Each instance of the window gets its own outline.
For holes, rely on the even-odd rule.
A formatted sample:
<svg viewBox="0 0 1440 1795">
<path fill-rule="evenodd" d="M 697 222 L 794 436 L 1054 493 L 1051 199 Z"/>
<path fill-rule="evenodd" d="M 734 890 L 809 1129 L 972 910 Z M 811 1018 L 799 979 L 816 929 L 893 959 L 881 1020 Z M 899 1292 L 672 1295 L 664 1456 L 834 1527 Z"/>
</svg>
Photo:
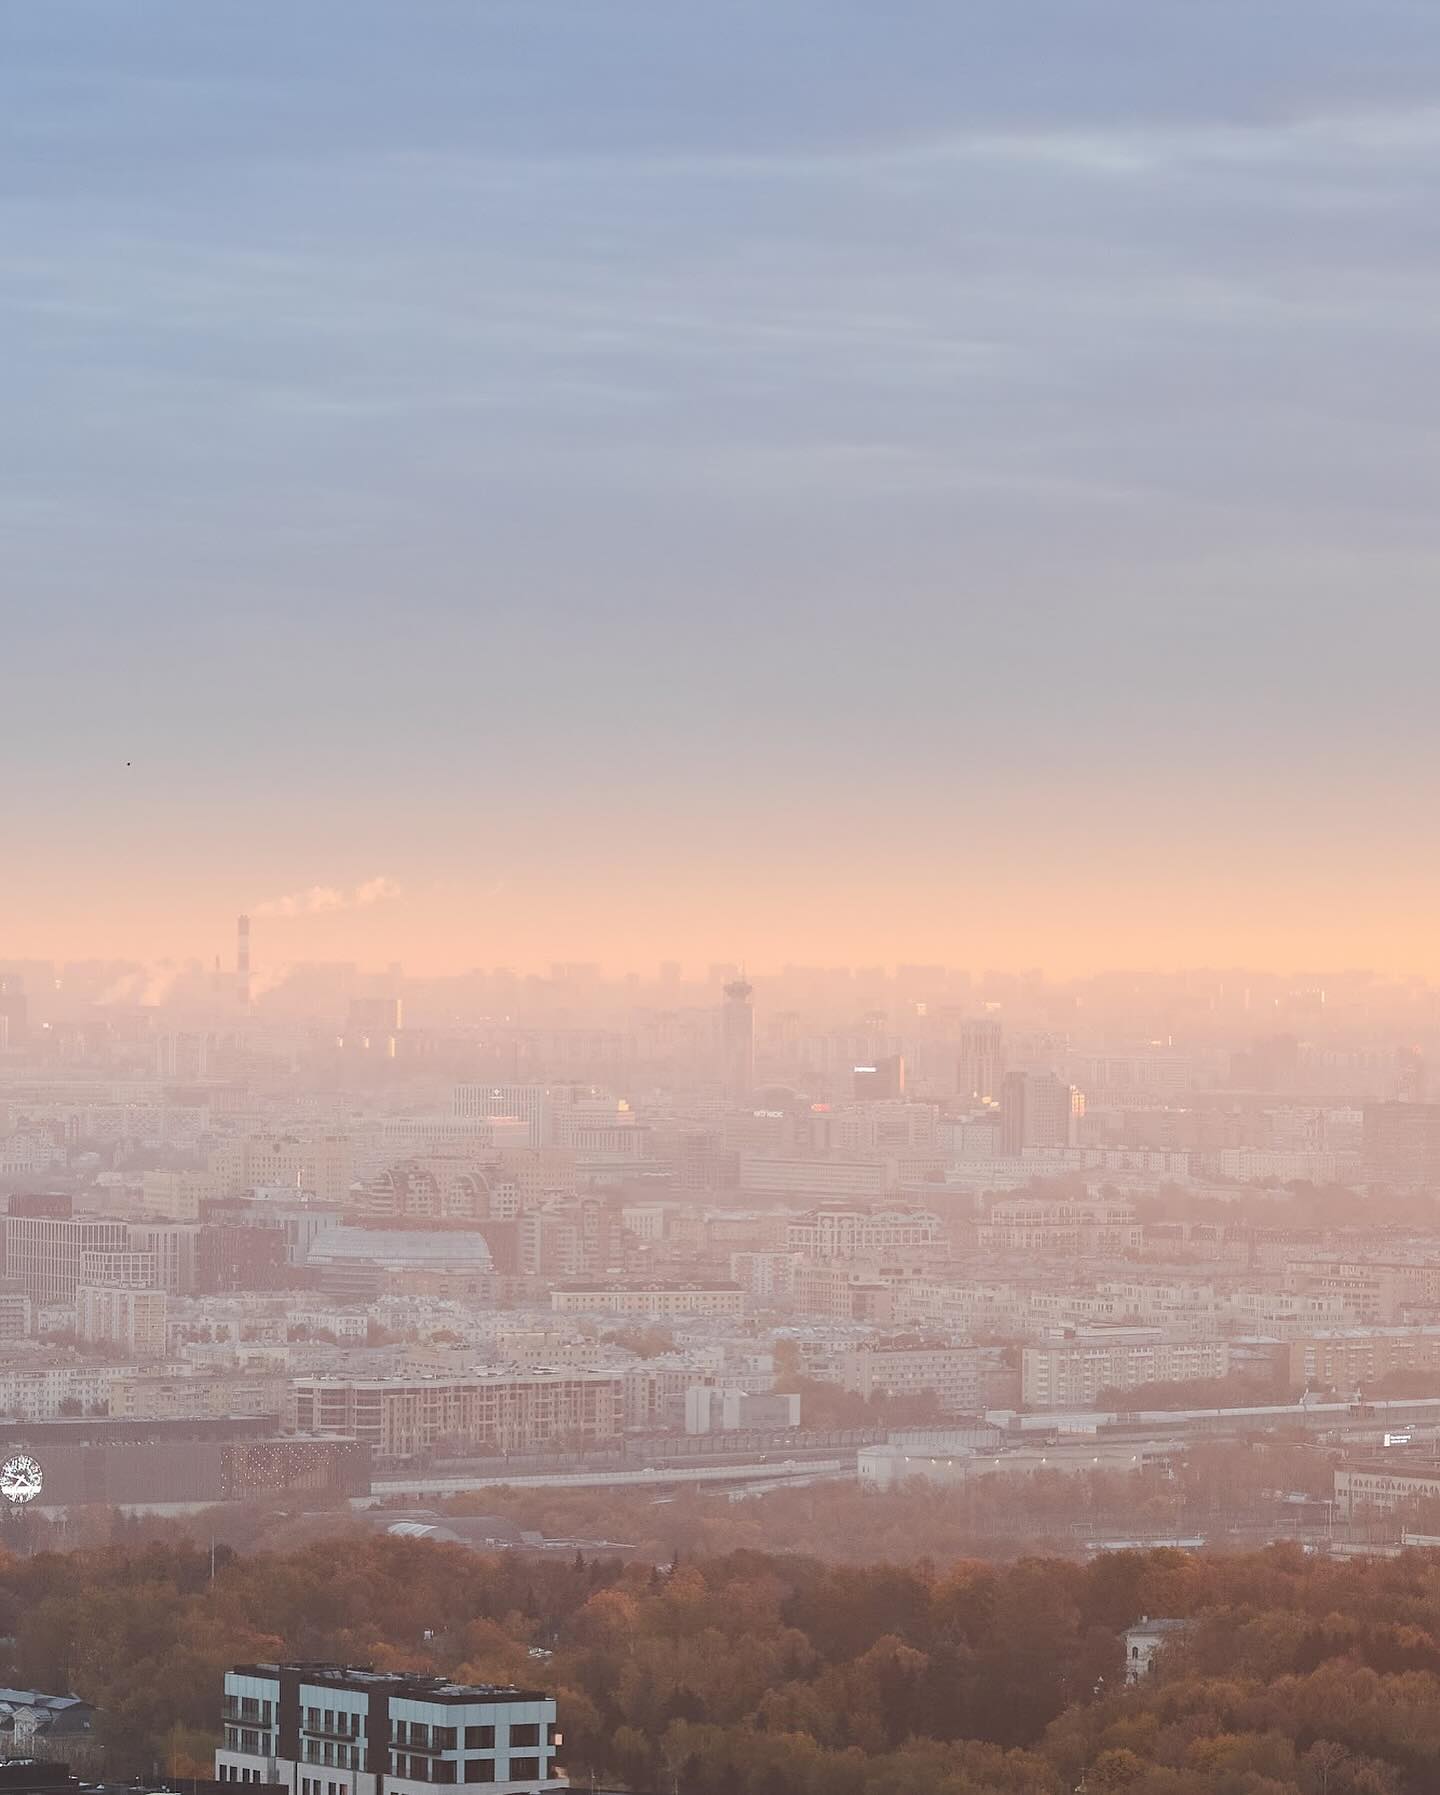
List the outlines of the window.
<svg viewBox="0 0 1440 1795">
<path fill-rule="evenodd" d="M 465 1781 L 470 1784 L 495 1782 L 495 1761 L 490 1758 L 472 1758 L 465 1761 Z M 483 1729 L 469 1729 L 478 1731 Z"/>
<path fill-rule="evenodd" d="M 547 1741 L 552 1746 L 557 1746 L 563 1744 L 563 1736 L 558 1727 L 558 1723 L 550 1722 L 547 1729 Z"/>
<path fill-rule="evenodd" d="M 509 1764 L 509 1780 L 513 1781 L 517 1780 L 536 1779 L 539 1775 L 539 1759 L 534 1757 L 511 1757 Z"/>
<path fill-rule="evenodd" d="M 307 1707 L 305 1711 L 305 1727 L 307 1731 L 319 1731 L 321 1724 L 321 1712 L 318 1708 Z"/>
<path fill-rule="evenodd" d="M 432 1780 L 437 1783 L 452 1784 L 456 1781 L 456 1766 L 453 1761 L 441 1758 L 433 1761 L 431 1765 Z"/>
<path fill-rule="evenodd" d="M 534 1746 L 539 1745 L 539 1725 L 532 1723 L 512 1724 L 509 1730 L 509 1741 L 511 1748 Z"/>
<path fill-rule="evenodd" d="M 429 1728 L 427 1724 L 412 1722 L 409 1727 L 409 1742 L 412 1746 L 427 1747 L 429 1743 Z"/>
<path fill-rule="evenodd" d="M 472 1725 L 465 1728 L 465 1744 L 467 1749 L 493 1749 L 495 1744 L 495 1727 L 491 1725 Z"/>
<path fill-rule="evenodd" d="M 443 1727 L 437 1726 L 432 1729 L 432 1744 L 436 1750 L 453 1750 L 456 1745 L 456 1729 L 452 1727 Z"/>
</svg>

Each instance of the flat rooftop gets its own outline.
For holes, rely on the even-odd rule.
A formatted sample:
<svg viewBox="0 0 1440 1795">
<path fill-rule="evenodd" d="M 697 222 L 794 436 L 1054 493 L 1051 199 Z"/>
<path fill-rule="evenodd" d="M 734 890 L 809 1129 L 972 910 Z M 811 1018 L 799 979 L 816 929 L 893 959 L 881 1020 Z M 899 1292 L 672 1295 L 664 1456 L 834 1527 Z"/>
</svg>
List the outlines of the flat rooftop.
<svg viewBox="0 0 1440 1795">
<path fill-rule="evenodd" d="M 292 1674 L 307 1682 L 358 1691 L 375 1690 L 408 1699 L 463 1704 L 489 1701 L 541 1701 L 550 1699 L 547 1692 L 521 1689 L 515 1686 L 455 1683 L 441 1675 L 427 1676 L 410 1673 L 376 1671 L 370 1666 L 347 1666 L 321 1662 L 295 1661 L 233 1665 L 232 1674 L 271 1678 Z"/>
</svg>

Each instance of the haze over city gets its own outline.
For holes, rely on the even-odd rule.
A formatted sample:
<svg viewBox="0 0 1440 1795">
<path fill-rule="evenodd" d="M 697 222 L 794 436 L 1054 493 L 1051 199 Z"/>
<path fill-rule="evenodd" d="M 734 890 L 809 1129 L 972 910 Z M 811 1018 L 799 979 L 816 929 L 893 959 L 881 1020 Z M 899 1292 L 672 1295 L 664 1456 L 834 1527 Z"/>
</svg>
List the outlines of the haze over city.
<svg viewBox="0 0 1440 1795">
<path fill-rule="evenodd" d="M 744 1795 L 1433 1795 L 1440 1786 L 1440 1037 L 1437 398 L 1440 6 L 1404 0 L 5 0 L 0 41 L 0 1795 Z"/>
<path fill-rule="evenodd" d="M 1430 480 L 1436 265 L 1427 212 L 1439 148 L 1434 20 L 1412 3 L 913 5 L 904 14 L 823 0 L 726 4 L 309 4 L 266 33 L 246 5 L 9 6 L 0 84 L 5 140 L 7 659 L 5 828 L 29 851 L 2 904 L 13 952 L 208 958 L 222 919 L 315 886 L 349 892 L 384 879 L 387 900 L 285 919 L 278 951 L 441 969 L 593 958 L 619 973 L 655 958 L 983 963 L 1055 970 L 1240 964 L 1438 972 L 1432 913 L 1436 530 Z"/>
</svg>

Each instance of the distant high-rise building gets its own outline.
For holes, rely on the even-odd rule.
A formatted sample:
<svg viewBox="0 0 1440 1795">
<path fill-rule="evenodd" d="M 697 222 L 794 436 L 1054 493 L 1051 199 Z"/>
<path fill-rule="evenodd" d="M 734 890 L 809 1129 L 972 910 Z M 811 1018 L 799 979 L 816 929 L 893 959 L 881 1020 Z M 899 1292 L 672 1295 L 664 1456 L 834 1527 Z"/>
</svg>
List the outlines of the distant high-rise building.
<svg viewBox="0 0 1440 1795">
<path fill-rule="evenodd" d="M 742 978 L 726 983 L 723 989 L 724 1001 L 721 1013 L 721 1042 L 722 1080 L 726 1096 L 732 1103 L 742 1104 L 752 1096 L 754 1087 L 754 1038 L 753 987 Z"/>
<path fill-rule="evenodd" d="M 28 1029 L 28 1006 L 20 977 L 14 974 L 0 975 L 0 1051 L 16 1051 L 26 1043 Z"/>
<path fill-rule="evenodd" d="M 1063 1147 L 1073 1142 L 1075 1119 L 1083 1101 L 1073 1087 L 1054 1074 L 1015 1071 L 1005 1074 L 1001 1088 L 1000 1150 L 1003 1157 L 1017 1157 L 1025 1149 Z"/>
<path fill-rule="evenodd" d="M 853 1069 L 853 1094 L 856 1101 L 893 1101 L 903 1098 L 905 1086 L 905 1060 L 899 1054 L 877 1059 L 874 1063 L 857 1065 Z"/>
<path fill-rule="evenodd" d="M 555 1109 L 554 1094 L 549 1086 L 537 1084 L 467 1084 L 454 1087 L 451 1111 L 455 1117 L 468 1119 L 514 1117 L 526 1124 L 528 1145 L 534 1149 L 551 1146 L 555 1137 Z"/>
<path fill-rule="evenodd" d="M 1397 1050 L 1395 1092 L 1399 1101 L 1411 1103 L 1424 1103 L 1427 1092 L 1427 1079 L 1425 1062 L 1419 1048 Z"/>
<path fill-rule="evenodd" d="M 1366 1103 L 1363 1114 L 1363 1152 L 1367 1176 L 1375 1181 L 1402 1187 L 1440 1184 L 1440 1104 L 1409 1102 Z"/>
<path fill-rule="evenodd" d="M 402 1000 L 398 997 L 366 997 L 350 999 L 346 1028 L 347 1035 L 397 1034 L 402 1028 Z"/>
<path fill-rule="evenodd" d="M 237 942 L 236 963 L 237 997 L 241 1006 L 248 1008 L 251 994 L 250 919 L 248 915 L 241 915 L 237 920 Z"/>
<path fill-rule="evenodd" d="M 966 1022 L 961 1026 L 958 1072 L 958 1093 L 963 1102 L 993 1102 L 999 1099 L 1004 1071 L 1004 1050 L 1002 1024 L 994 1018 L 978 1018 Z"/>
<path fill-rule="evenodd" d="M 350 1000 L 341 1046 L 347 1052 L 385 1058 L 395 1058 L 402 1025 L 402 1000 L 397 997 L 363 997 Z"/>
</svg>

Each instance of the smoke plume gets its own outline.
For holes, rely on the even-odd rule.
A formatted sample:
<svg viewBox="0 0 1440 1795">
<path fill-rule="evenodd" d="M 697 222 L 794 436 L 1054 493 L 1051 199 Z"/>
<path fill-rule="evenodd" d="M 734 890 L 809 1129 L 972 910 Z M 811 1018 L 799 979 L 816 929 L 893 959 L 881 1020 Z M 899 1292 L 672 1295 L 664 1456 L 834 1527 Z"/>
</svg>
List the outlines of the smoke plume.
<svg viewBox="0 0 1440 1795">
<path fill-rule="evenodd" d="M 290 918 L 323 914 L 367 907 L 399 895 L 399 884 L 381 875 L 366 881 L 349 890 L 318 885 L 265 902 L 254 907 L 250 913 L 257 918 Z"/>
</svg>

